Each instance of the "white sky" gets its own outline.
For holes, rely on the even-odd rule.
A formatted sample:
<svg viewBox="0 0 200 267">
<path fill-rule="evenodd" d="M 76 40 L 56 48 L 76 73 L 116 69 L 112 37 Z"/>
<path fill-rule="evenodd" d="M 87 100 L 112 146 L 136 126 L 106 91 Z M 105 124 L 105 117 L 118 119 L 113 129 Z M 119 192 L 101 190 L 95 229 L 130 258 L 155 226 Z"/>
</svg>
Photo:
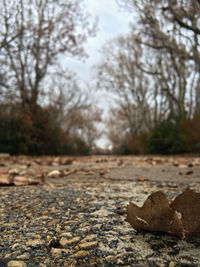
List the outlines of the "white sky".
<svg viewBox="0 0 200 267">
<path fill-rule="evenodd" d="M 80 60 L 71 59 L 67 59 L 67 66 L 74 71 L 77 72 L 81 79 L 88 81 L 91 79 L 92 66 L 100 61 L 101 55 L 100 50 L 103 44 L 107 41 L 120 34 L 127 33 L 129 29 L 129 24 L 131 20 L 131 15 L 124 11 L 120 10 L 115 0 L 85 0 L 86 6 L 93 17 L 93 18 L 98 17 L 99 21 L 98 26 L 98 30 L 96 36 L 97 37 L 89 38 L 85 45 L 86 51 L 90 58 L 84 59 L 84 62 Z"/>
<path fill-rule="evenodd" d="M 98 30 L 95 37 L 89 38 L 86 45 L 85 44 L 86 51 L 90 58 L 84 59 L 84 62 L 80 60 L 71 59 L 67 59 L 67 67 L 72 70 L 76 72 L 81 79 L 87 83 L 92 86 L 92 83 L 94 74 L 92 71 L 92 66 L 100 62 L 101 58 L 101 54 L 100 51 L 104 43 L 117 36 L 120 34 L 126 34 L 129 30 L 129 24 L 131 21 L 131 15 L 125 11 L 121 11 L 115 0 L 85 0 L 86 5 L 93 18 L 98 17 Z M 106 112 L 108 111 L 109 101 L 108 97 L 101 95 L 100 99 L 100 104 Z M 97 143 L 100 147 L 106 147 L 109 141 L 103 136 Z"/>
</svg>

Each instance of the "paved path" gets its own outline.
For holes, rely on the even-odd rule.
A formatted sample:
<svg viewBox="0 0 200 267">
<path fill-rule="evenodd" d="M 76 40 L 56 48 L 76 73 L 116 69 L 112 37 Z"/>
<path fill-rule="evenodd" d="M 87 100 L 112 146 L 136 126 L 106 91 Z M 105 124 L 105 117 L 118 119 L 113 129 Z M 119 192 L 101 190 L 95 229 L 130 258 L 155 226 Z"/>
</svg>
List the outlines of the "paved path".
<svg viewBox="0 0 200 267">
<path fill-rule="evenodd" d="M 60 178 L 47 179 L 43 185 L 31 186 L 22 186 L 0 187 L 0 194 L 1 205 L 0 210 L 0 266 L 20 266 L 24 267 L 65 266 L 145 266 L 200 266 L 200 239 L 185 240 L 165 234 L 137 232 L 125 221 L 126 216 L 125 209 L 130 200 L 141 205 L 149 194 L 161 189 L 171 198 L 177 195 L 185 189 L 186 185 L 170 178 L 169 172 L 161 170 L 169 168 L 166 164 L 148 166 L 140 164 L 136 160 L 134 165 L 127 160 L 123 159 L 123 164 L 118 157 L 116 165 L 112 162 L 78 162 L 74 165 L 64 166 L 54 166 L 50 169 L 69 169 L 71 173 Z M 197 174 L 195 180 L 191 180 L 190 187 L 200 192 L 200 183 Z M 165 178 L 160 181 L 152 178 L 152 173 L 159 175 L 159 171 L 163 173 Z M 197 172 L 198 166 L 192 167 L 193 173 L 184 175 L 178 174 L 178 177 L 191 177 Z M 175 170 L 187 172 L 191 167 L 178 168 L 174 166 Z M 138 179 L 143 177 L 147 179 Z"/>
</svg>

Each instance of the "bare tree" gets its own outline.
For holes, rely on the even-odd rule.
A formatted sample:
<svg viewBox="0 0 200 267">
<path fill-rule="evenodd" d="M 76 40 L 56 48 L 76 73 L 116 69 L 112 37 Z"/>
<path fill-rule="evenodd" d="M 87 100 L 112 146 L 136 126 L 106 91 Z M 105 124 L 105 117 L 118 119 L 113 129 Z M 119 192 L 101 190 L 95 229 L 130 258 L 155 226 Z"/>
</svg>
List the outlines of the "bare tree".
<svg viewBox="0 0 200 267">
<path fill-rule="evenodd" d="M 192 64 L 181 57 L 179 57 L 172 51 L 169 53 L 163 51 L 163 53 L 154 53 L 152 50 L 152 55 L 154 55 L 154 71 L 150 74 L 154 83 L 154 95 L 155 99 L 154 104 L 156 110 L 158 102 L 156 99 L 160 98 L 158 101 L 166 104 L 160 108 L 160 111 L 165 110 L 165 116 L 161 115 L 164 120 L 168 117 L 190 118 L 194 111 L 194 105 L 193 92 L 195 88 L 198 84 L 196 78 L 196 72 L 194 72 Z M 163 120 L 159 118 L 158 122 Z M 158 116 L 154 116 L 155 119 Z"/>
<path fill-rule="evenodd" d="M 56 119 L 61 126 L 64 131 L 69 133 L 73 131 L 74 128 L 77 129 L 77 127 L 80 123 L 79 112 L 82 112 L 87 109 L 91 106 L 91 101 L 88 93 L 87 88 L 83 88 L 80 86 L 80 82 L 76 74 L 68 69 L 64 68 L 59 65 L 55 68 L 53 68 L 44 81 L 42 85 L 47 87 L 49 91 L 48 96 L 45 101 L 55 110 Z M 46 95 L 46 92 L 43 93 Z"/>
<path fill-rule="evenodd" d="M 97 107 L 93 97 L 92 96 L 92 90 L 85 85 L 80 82 L 76 74 L 72 72 L 65 68 L 60 66 L 50 72 L 51 80 L 48 75 L 43 83 L 51 90 L 48 96 L 45 101 L 52 112 L 55 121 L 60 125 L 67 136 L 73 137 L 80 137 L 88 145 L 91 150 L 95 147 L 95 141 L 100 137 L 102 133 L 98 126 L 98 125 L 102 120 L 102 110 Z"/>
<path fill-rule="evenodd" d="M 2 38 L 1 43 L 1 48 L 0 60 L 7 74 L 6 77 L 7 87 L 13 88 L 12 94 L 20 100 L 22 106 L 36 106 L 40 92 L 41 83 L 47 74 L 49 66 L 51 66 L 58 60 L 60 55 L 69 56 L 76 56 L 81 57 L 85 55 L 83 44 L 86 40 L 88 36 L 94 35 L 94 27 L 89 25 L 89 15 L 83 10 L 82 1 L 50 0 L 9 0 L 7 1 L 3 0 L 0 5 L 1 10 L 0 15 L 0 34 Z"/>
<path fill-rule="evenodd" d="M 114 94 L 117 105 L 120 112 L 120 115 L 126 123 L 126 127 L 132 136 L 151 126 L 148 120 L 149 106 L 148 102 L 150 97 L 151 89 L 147 76 L 138 66 L 142 57 L 142 48 L 135 40 L 135 36 L 131 34 L 123 37 L 122 36 L 114 40 L 109 44 L 105 46 L 103 51 L 104 55 L 103 63 L 97 66 L 98 72 L 98 85 L 100 88 L 104 88 L 110 91 Z"/>
<path fill-rule="evenodd" d="M 82 112 L 80 112 L 81 122 L 81 123 L 79 126 L 80 134 L 81 136 L 85 141 L 91 150 L 94 150 L 96 146 L 95 141 L 99 139 L 103 133 L 99 126 L 99 125 L 102 121 L 102 110 L 96 106 L 92 106 Z"/>
<path fill-rule="evenodd" d="M 125 119 L 123 115 L 120 111 L 119 107 L 117 108 L 111 108 L 109 114 L 109 116 L 106 121 L 106 134 L 108 138 L 112 145 L 112 149 L 113 151 L 117 151 L 117 150 L 122 143 L 123 143 L 127 133 L 128 131 L 129 133 L 129 129 L 126 118 Z"/>
<path fill-rule="evenodd" d="M 187 1 L 186 0 L 180 1 L 166 1 L 162 0 L 156 1 L 150 1 L 144 0 L 140 1 L 134 0 L 120 0 L 119 3 L 128 10 L 138 12 L 138 28 L 133 27 L 138 36 L 138 42 L 145 45 L 148 49 L 149 53 L 153 53 L 159 60 L 153 60 L 157 63 L 156 71 L 160 71 L 160 76 L 156 78 L 162 87 L 162 91 L 164 91 L 167 98 L 171 114 L 175 114 L 182 117 L 186 115 L 186 116 L 190 117 L 192 114 L 200 112 L 200 50 L 199 46 L 200 38 L 200 20 L 199 3 L 197 0 Z"/>
<path fill-rule="evenodd" d="M 11 18 L 12 16 L 12 12 L 13 10 L 9 7 L 11 6 L 11 2 L 9 1 L 2 0 L 0 12 L 1 21 L 0 22 L 1 27 L 0 34 L 0 52 L 9 45 L 18 37 L 23 33 L 19 30 L 20 31 L 14 31 L 13 25 L 14 27 L 14 22 Z M 6 8 L 1 8 L 4 6 Z"/>
</svg>

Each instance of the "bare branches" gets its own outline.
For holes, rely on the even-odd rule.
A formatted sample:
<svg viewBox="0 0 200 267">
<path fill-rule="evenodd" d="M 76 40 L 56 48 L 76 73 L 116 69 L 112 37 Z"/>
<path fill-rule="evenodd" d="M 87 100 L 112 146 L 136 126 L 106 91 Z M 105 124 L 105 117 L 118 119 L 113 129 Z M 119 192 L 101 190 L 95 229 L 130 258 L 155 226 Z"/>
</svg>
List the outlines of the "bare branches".
<svg viewBox="0 0 200 267">
<path fill-rule="evenodd" d="M 199 46 L 200 38 L 199 34 L 200 32 L 200 21 L 199 2 L 195 0 L 188 1 L 184 0 L 180 1 L 166 1 L 162 0 L 156 1 L 151 1 L 145 0 L 141 1 L 133 0 L 121 0 L 121 2 L 127 10 L 131 9 L 138 13 L 138 28 L 132 27 L 132 31 L 136 32 L 137 37 L 136 41 L 143 45 L 143 48 L 147 50 L 151 55 L 153 62 L 151 68 L 147 68 L 140 64 L 139 67 L 141 71 L 151 76 L 154 81 L 158 84 L 160 93 L 164 94 L 169 111 L 172 116 L 192 116 L 197 109 L 196 109 L 199 104 L 193 100 L 199 99 L 199 86 L 198 81 L 200 74 L 200 50 Z"/>
<path fill-rule="evenodd" d="M 49 67 L 56 62 L 61 54 L 80 57 L 85 56 L 83 44 L 94 32 L 94 27 L 90 23 L 88 15 L 82 8 L 81 1 L 63 1 L 65 0 L 53 1 L 49 0 L 43 1 L 30 0 L 20 1 L 13 0 L 7 1 L 4 0 L 1 5 L 0 19 L 1 23 L 1 34 L 3 39 L 0 42 L 1 55 L 0 60 L 6 62 L 5 57 L 7 60 L 7 66 L 11 79 L 9 79 L 9 86 L 18 91 L 21 96 L 22 105 L 36 105 L 41 91 L 41 82 L 47 74 Z"/>
<path fill-rule="evenodd" d="M 97 66 L 99 84 L 101 88 L 105 88 L 113 93 L 117 97 L 116 103 L 118 107 L 116 112 L 112 113 L 116 116 L 115 119 L 119 124 L 119 120 L 122 120 L 123 130 L 121 131 L 122 135 L 128 133 L 132 136 L 141 132 L 147 130 L 149 123 L 147 123 L 148 119 L 149 105 L 148 100 L 150 93 L 150 89 L 149 82 L 145 73 L 141 70 L 143 67 L 141 60 L 143 58 L 141 45 L 135 40 L 137 36 L 130 34 L 123 37 L 121 36 L 114 40 L 104 47 L 104 59 L 101 65 Z"/>
<path fill-rule="evenodd" d="M 177 12 L 177 8 L 175 11 L 175 9 L 173 3 L 169 1 L 169 3 L 168 7 L 165 8 L 165 11 L 169 11 L 173 16 L 174 23 L 175 22 L 176 22 L 183 28 L 193 32 L 193 33 L 200 34 L 200 29 L 195 22 L 194 17 L 197 14 L 199 15 L 199 19 L 200 18 L 200 14 L 198 14 L 199 13 L 198 10 L 199 7 L 197 5 L 197 10 L 195 10 L 195 6 L 196 6 L 194 1 L 191 1 L 193 6 L 193 14 L 189 13 L 190 10 L 185 10 L 183 6 L 179 7 L 182 9 L 182 13 L 184 10 L 184 16 L 183 18 L 180 14 L 180 8 Z M 184 21 L 185 19 L 185 17 L 189 19 L 188 23 Z M 177 7 L 177 5 L 176 4 L 176 9 Z"/>
</svg>

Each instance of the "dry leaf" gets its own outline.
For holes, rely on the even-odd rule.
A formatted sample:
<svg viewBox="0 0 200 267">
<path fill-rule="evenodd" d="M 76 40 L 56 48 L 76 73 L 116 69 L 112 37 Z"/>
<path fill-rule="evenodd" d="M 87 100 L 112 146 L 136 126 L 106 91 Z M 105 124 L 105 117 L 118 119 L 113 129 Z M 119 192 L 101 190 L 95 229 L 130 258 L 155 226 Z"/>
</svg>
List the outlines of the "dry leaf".
<svg viewBox="0 0 200 267">
<path fill-rule="evenodd" d="M 52 170 L 54 171 L 50 171 L 47 175 L 47 177 L 53 178 L 57 178 L 57 177 L 61 176 L 61 172 L 58 170 Z"/>
<path fill-rule="evenodd" d="M 9 175 L 18 175 L 19 174 L 19 170 L 17 169 L 12 169 L 10 170 L 9 171 Z"/>
<path fill-rule="evenodd" d="M 159 191 L 149 196 L 142 207 L 138 207 L 136 204 L 130 203 L 127 208 L 127 217 L 126 221 L 130 223 L 134 229 L 138 230 L 157 231 L 165 232 L 176 235 L 182 237 L 200 236 L 200 193 L 197 193 L 189 189 L 188 189 L 181 194 L 170 204 L 165 194 Z"/>
<path fill-rule="evenodd" d="M 122 166 L 124 162 L 121 158 L 120 160 L 117 164 L 118 166 Z"/>
<path fill-rule="evenodd" d="M 0 174 L 0 186 L 2 186 L 13 185 L 13 181 L 12 176 L 11 178 L 9 174 L 3 174 L 5 175 Z"/>
<path fill-rule="evenodd" d="M 33 178 L 31 178 L 23 176 L 15 176 L 13 181 L 14 185 L 19 186 L 33 185 L 37 185 L 42 183 L 42 179 L 38 179 L 36 180 Z"/>
<path fill-rule="evenodd" d="M 106 172 L 105 170 L 101 170 L 99 173 L 99 175 L 103 176 L 104 174 L 105 176 Z"/>
<path fill-rule="evenodd" d="M 137 180 L 137 181 L 142 182 L 143 182 L 150 180 L 144 177 L 139 177 Z"/>
<path fill-rule="evenodd" d="M 190 171 L 186 172 L 186 175 L 190 175 L 193 174 L 193 171 Z"/>
<path fill-rule="evenodd" d="M 159 191 L 149 196 L 142 207 L 139 207 L 131 202 L 128 206 L 127 220 L 131 224 L 134 229 L 139 230 L 156 231 L 165 232 L 180 236 L 183 236 L 183 232 L 184 230 L 180 220 L 179 219 L 177 213 L 169 206 L 169 202 L 165 194 Z"/>
<path fill-rule="evenodd" d="M 176 199 L 171 203 L 170 207 L 171 207 L 175 210 L 181 214 L 181 219 L 183 226 L 185 230 L 185 235 L 186 237 L 195 236 L 200 236 L 200 193 L 197 193 L 189 189 L 186 189 L 183 193 L 176 197 Z"/>
</svg>

